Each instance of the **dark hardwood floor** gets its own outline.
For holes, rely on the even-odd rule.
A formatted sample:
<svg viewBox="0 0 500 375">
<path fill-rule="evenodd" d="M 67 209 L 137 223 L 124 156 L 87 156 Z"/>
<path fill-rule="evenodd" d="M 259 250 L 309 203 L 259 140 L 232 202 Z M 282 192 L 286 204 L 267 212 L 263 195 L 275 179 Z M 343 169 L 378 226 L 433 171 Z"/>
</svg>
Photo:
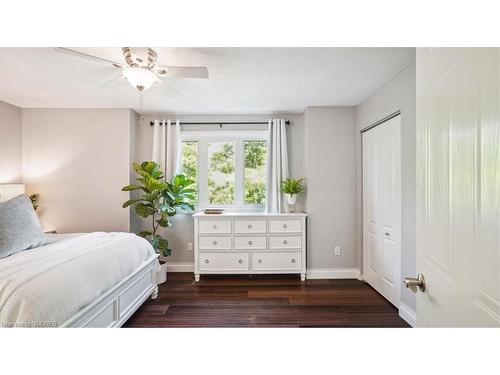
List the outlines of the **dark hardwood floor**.
<svg viewBox="0 0 500 375">
<path fill-rule="evenodd" d="M 203 276 L 198 283 L 193 282 L 193 273 L 169 273 L 167 282 L 160 286 L 159 295 L 156 300 L 149 300 L 130 318 L 124 327 L 408 327 L 407 323 L 398 316 L 398 310 L 367 284 L 357 280 L 308 280 L 303 284 L 298 276 L 275 275 L 231 276 Z"/>
</svg>

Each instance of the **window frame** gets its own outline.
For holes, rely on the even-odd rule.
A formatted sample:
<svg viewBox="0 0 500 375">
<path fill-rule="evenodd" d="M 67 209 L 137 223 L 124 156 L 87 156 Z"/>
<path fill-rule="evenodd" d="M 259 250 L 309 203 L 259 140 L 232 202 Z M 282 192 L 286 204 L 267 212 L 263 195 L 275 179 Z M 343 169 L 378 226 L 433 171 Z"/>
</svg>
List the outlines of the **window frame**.
<svg viewBox="0 0 500 375">
<path fill-rule="evenodd" d="M 245 158 L 244 141 L 266 141 L 267 146 L 266 151 L 266 156 L 269 148 L 268 142 L 268 133 L 266 130 L 250 131 L 181 131 L 180 142 L 198 142 L 198 201 L 197 210 L 216 207 L 224 209 L 228 211 L 259 212 L 265 211 L 265 204 L 245 204 Z M 234 205 L 217 205 L 209 204 L 208 195 L 208 171 L 209 167 L 208 152 L 208 142 L 234 142 L 235 146 L 235 201 Z M 182 152 L 179 153 L 180 164 L 182 167 Z M 266 182 L 266 195 L 267 193 L 267 180 Z"/>
</svg>

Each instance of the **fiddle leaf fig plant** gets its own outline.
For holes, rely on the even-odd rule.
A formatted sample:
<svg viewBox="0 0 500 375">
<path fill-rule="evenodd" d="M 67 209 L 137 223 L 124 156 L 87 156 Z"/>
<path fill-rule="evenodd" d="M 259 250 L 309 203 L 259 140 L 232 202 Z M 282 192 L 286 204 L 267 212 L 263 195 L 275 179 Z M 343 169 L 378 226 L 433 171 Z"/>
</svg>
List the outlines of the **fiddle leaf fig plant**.
<svg viewBox="0 0 500 375">
<path fill-rule="evenodd" d="M 138 235 L 148 240 L 151 244 L 156 252 L 166 256 L 171 256 L 171 250 L 167 239 L 163 238 L 157 231 L 161 228 L 166 228 L 172 225 L 170 218 L 176 214 L 178 207 L 188 213 L 194 210 L 194 198 L 195 189 L 191 187 L 195 182 L 187 178 L 183 175 L 175 175 L 170 182 L 164 180 L 164 175 L 158 164 L 152 161 L 146 161 L 140 164 L 138 163 L 133 163 L 133 168 L 138 175 L 137 184 L 123 187 L 121 191 L 132 191 L 141 190 L 142 194 L 140 197 L 128 200 L 123 204 L 123 208 L 134 205 L 136 214 L 145 219 L 151 217 L 151 230 L 141 231 Z"/>
</svg>

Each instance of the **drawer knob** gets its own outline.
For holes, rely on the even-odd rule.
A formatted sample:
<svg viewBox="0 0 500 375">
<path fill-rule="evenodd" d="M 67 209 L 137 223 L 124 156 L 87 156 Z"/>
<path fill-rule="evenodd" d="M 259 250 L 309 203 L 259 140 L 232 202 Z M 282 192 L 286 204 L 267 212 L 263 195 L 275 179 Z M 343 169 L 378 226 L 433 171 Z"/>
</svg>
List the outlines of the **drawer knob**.
<svg viewBox="0 0 500 375">
<path fill-rule="evenodd" d="M 252 241 L 248 241 L 248 244 L 251 245 L 254 243 Z"/>
<path fill-rule="evenodd" d="M 286 229 L 288 227 L 287 224 L 283 224 L 283 228 Z"/>
<path fill-rule="evenodd" d="M 213 241 L 213 245 L 217 245 L 217 241 Z"/>
<path fill-rule="evenodd" d="M 213 229 L 217 229 L 217 225 L 215 223 L 213 226 Z"/>
<path fill-rule="evenodd" d="M 208 264 L 209 262 L 208 258 L 207 260 L 206 258 L 205 263 Z"/>
<path fill-rule="evenodd" d="M 285 246 L 287 244 L 287 240 L 284 240 L 283 243 Z"/>
<path fill-rule="evenodd" d="M 291 263 L 295 263 L 295 259 L 291 259 Z"/>
<path fill-rule="evenodd" d="M 241 265 L 243 263 L 242 259 L 239 259 L 238 263 L 239 262 Z"/>
<path fill-rule="evenodd" d="M 252 225 L 250 223 L 248 226 L 248 229 L 252 229 Z"/>
<path fill-rule="evenodd" d="M 258 263 L 262 263 L 262 259 L 258 259 Z"/>
</svg>

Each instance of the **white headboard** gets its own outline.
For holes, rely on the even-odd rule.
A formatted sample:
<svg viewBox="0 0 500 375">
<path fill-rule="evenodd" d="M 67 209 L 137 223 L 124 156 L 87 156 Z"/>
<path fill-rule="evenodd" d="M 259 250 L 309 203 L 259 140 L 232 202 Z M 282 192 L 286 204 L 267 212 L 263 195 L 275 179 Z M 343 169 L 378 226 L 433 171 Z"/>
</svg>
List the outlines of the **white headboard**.
<svg viewBox="0 0 500 375">
<path fill-rule="evenodd" d="M 3 202 L 20 195 L 25 193 L 25 185 L 23 184 L 0 184 L 0 202 Z"/>
</svg>

